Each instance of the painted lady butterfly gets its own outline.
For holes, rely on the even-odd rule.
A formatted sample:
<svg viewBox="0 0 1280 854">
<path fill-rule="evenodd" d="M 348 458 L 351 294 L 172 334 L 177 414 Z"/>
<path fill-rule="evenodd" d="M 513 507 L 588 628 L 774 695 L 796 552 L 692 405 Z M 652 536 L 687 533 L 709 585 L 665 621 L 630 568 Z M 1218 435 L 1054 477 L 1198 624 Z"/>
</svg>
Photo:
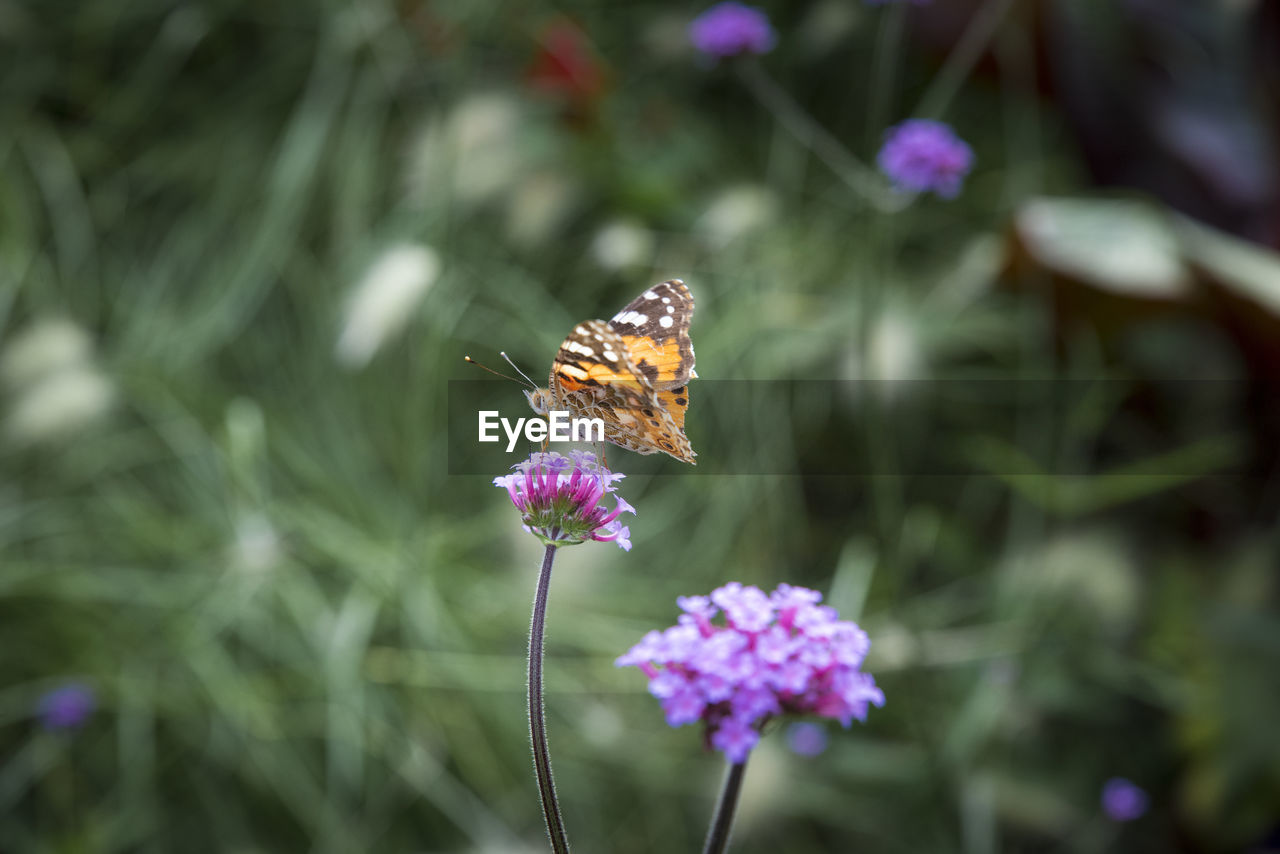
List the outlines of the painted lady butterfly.
<svg viewBox="0 0 1280 854">
<path fill-rule="evenodd" d="M 689 328 L 695 302 L 683 281 L 676 279 L 658 284 L 644 292 L 608 321 L 592 320 L 578 324 L 560 347 L 550 369 L 549 387 L 525 393 L 533 410 L 544 415 L 553 410 L 568 410 L 573 417 L 600 418 L 605 424 L 605 440 L 641 454 L 664 453 L 692 465 L 696 455 L 683 431 L 688 399 L 688 381 L 696 376 Z"/>
</svg>

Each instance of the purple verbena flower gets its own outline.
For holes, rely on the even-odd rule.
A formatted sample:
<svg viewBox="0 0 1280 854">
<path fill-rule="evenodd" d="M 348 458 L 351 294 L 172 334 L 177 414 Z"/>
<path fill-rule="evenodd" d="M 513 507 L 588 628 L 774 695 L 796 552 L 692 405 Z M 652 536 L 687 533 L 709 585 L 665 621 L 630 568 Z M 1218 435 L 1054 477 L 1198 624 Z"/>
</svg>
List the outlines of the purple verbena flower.
<svg viewBox="0 0 1280 854">
<path fill-rule="evenodd" d="M 616 493 L 614 483 L 626 476 L 601 467 L 592 453 L 572 450 L 570 458 L 553 452 L 532 454 L 529 459 L 513 466 L 514 473 L 493 479 L 494 484 L 507 490 L 515 507 L 522 513 L 524 530 L 531 532 L 547 545 L 557 546 L 578 544 L 589 540 L 614 542 L 626 551 L 630 551 L 629 528 L 617 520 L 621 512 L 635 513 L 635 509 Z M 611 493 L 617 503 L 611 511 L 599 502 Z"/>
<path fill-rule="evenodd" d="M 925 119 L 912 119 L 903 122 L 887 131 L 877 161 L 882 172 L 892 180 L 899 189 L 912 192 L 933 192 L 945 198 L 953 198 L 959 193 L 963 180 L 972 167 L 974 158 L 971 148 L 944 123 Z"/>
<path fill-rule="evenodd" d="M 84 724 L 96 706 L 95 695 L 89 687 L 80 683 L 71 682 L 45 693 L 39 700 L 37 706 L 37 714 L 43 727 L 47 730 L 66 730 L 78 728 Z"/>
<path fill-rule="evenodd" d="M 679 597 L 678 603 L 683 612 L 676 625 L 661 632 L 653 631 L 615 662 L 617 666 L 637 666 L 649 679 L 649 692 L 661 702 L 668 724 L 675 727 L 703 720 L 708 743 L 736 764 L 744 761 L 759 739 L 760 729 L 769 719 L 788 714 L 828 717 L 849 726 L 853 719 L 865 720 L 869 705 L 883 706 L 884 697 L 871 676 L 859 669 L 870 645 L 866 635 L 855 623 L 840 620 L 834 609 L 821 605 L 819 592 L 783 584 L 770 594 L 734 581 L 704 596 Z M 722 614 L 724 626 L 711 621 Z"/>
<path fill-rule="evenodd" d="M 766 15 L 760 9 L 729 0 L 713 6 L 693 20 L 689 27 L 690 40 L 698 51 L 717 57 L 728 57 L 744 53 L 762 54 L 771 51 L 776 41 L 776 37 Z"/>
<path fill-rule="evenodd" d="M 1101 796 L 1102 807 L 1111 819 L 1118 822 L 1127 822 L 1139 818 L 1146 812 L 1148 805 L 1148 797 L 1146 792 L 1128 779 L 1117 777 L 1108 780 L 1104 785 Z"/>
</svg>

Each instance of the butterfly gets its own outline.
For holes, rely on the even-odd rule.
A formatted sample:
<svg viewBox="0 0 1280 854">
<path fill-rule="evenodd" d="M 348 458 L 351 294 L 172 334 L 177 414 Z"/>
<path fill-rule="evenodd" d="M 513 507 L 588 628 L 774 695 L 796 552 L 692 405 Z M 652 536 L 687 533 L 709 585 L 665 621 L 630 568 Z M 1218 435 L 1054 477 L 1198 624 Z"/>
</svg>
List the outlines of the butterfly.
<svg viewBox="0 0 1280 854">
<path fill-rule="evenodd" d="M 599 418 L 604 422 L 604 440 L 641 454 L 663 453 L 693 465 L 696 454 L 684 432 L 689 380 L 696 377 L 693 346 L 688 332 L 695 302 L 682 280 L 672 279 L 644 291 L 607 322 L 596 319 L 579 323 L 562 343 L 551 365 L 548 387 L 524 392 L 535 412 L 545 415 L 554 410 L 569 411 L 572 417 Z"/>
</svg>

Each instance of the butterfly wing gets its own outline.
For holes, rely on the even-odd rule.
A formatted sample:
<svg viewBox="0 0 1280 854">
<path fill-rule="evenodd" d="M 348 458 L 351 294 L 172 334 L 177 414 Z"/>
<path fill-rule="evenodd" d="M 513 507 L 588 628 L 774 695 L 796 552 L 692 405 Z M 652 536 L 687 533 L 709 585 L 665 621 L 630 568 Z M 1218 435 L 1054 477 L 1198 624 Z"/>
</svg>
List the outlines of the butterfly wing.
<svg viewBox="0 0 1280 854">
<path fill-rule="evenodd" d="M 607 325 L 625 340 L 628 355 L 643 379 L 654 389 L 669 389 L 686 385 L 696 374 L 694 370 L 695 358 L 689 330 L 694 307 L 692 295 L 683 282 L 677 279 L 664 282 L 646 290 L 611 319 Z"/>
<path fill-rule="evenodd" d="M 624 404 L 633 407 L 644 406 L 649 399 L 649 389 L 639 375 L 637 366 L 630 360 L 625 341 L 603 321 L 594 320 L 578 324 L 559 348 L 552 366 L 550 382 L 560 397 L 573 395 L 580 400 L 620 399 Z"/>
<path fill-rule="evenodd" d="M 656 390 L 654 395 L 657 406 L 650 409 L 642 410 L 640 414 L 645 420 L 643 428 L 651 434 L 649 440 L 657 445 L 659 449 L 682 461 L 695 465 L 696 454 L 683 430 L 688 401 L 686 385 L 674 389 Z"/>
<path fill-rule="evenodd" d="M 571 411 L 577 417 L 600 418 L 605 425 L 605 440 L 641 454 L 665 453 L 692 465 L 696 455 L 683 431 L 688 379 L 695 376 L 693 350 L 688 331 L 693 305 L 692 297 L 682 282 L 673 279 L 646 291 L 608 322 L 590 321 L 577 325 L 556 353 L 549 381 L 558 407 Z"/>
<path fill-rule="evenodd" d="M 672 389 L 656 390 L 655 395 L 662 409 L 670 415 L 672 422 L 678 430 L 683 431 L 686 411 L 688 406 L 688 389 L 686 385 Z"/>
</svg>

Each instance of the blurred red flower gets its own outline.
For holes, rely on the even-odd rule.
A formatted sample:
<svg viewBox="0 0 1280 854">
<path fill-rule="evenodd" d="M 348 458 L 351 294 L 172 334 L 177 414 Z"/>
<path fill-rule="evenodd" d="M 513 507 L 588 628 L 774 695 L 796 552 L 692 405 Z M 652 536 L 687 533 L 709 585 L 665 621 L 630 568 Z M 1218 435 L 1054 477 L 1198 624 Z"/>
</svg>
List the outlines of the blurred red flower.
<svg viewBox="0 0 1280 854">
<path fill-rule="evenodd" d="M 538 47 L 531 64 L 525 74 L 525 81 L 534 90 L 569 98 L 576 107 L 582 107 L 598 99 L 606 89 L 607 71 L 603 63 L 599 60 L 588 39 L 581 29 L 569 21 L 561 19 L 545 27 L 538 40 Z"/>
</svg>

